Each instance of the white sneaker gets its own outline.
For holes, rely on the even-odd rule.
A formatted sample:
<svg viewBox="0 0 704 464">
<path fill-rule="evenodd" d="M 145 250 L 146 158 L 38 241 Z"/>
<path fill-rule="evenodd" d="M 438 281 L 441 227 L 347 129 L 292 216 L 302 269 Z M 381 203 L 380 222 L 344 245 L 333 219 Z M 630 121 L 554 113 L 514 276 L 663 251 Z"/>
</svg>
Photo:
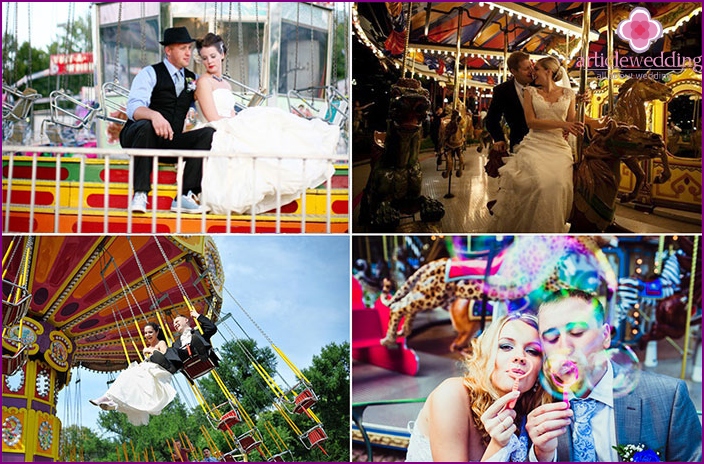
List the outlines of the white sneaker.
<svg viewBox="0 0 704 464">
<path fill-rule="evenodd" d="M 173 212 L 189 213 L 193 213 L 197 214 L 206 211 L 198 202 L 196 195 L 190 190 L 187 194 L 180 197 L 181 205 L 179 210 L 178 203 L 178 199 L 174 199 L 172 203 L 171 210 Z"/>
<path fill-rule="evenodd" d="M 143 213 L 147 213 L 147 192 L 135 192 L 134 196 L 131 203 L 130 208 L 131 212 L 135 213 L 136 212 Z"/>
</svg>

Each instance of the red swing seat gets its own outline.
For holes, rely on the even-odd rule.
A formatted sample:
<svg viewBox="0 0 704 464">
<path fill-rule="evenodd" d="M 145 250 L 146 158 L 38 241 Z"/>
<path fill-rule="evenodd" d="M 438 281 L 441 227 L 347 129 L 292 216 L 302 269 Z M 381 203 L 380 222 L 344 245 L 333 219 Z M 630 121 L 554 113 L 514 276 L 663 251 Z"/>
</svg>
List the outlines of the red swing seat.
<svg viewBox="0 0 704 464">
<path fill-rule="evenodd" d="M 210 358 L 202 361 L 197 354 L 191 356 L 183 362 L 182 373 L 192 381 L 206 374 L 215 368 L 215 366 Z"/>
<path fill-rule="evenodd" d="M 317 403 L 318 398 L 313 391 L 311 387 L 306 387 L 298 394 L 294 400 L 294 413 L 299 414 L 303 413 Z"/>
<path fill-rule="evenodd" d="M 318 445 L 327 439 L 328 437 L 323 428 L 322 425 L 318 424 L 299 436 L 299 438 L 306 448 L 310 449 L 314 446 Z"/>
<path fill-rule="evenodd" d="M 238 446 L 243 453 L 247 454 L 262 444 L 262 441 L 257 438 L 255 434 L 256 429 L 252 429 L 236 439 Z"/>
<path fill-rule="evenodd" d="M 223 431 L 226 431 L 232 428 L 233 426 L 242 421 L 242 419 L 237 409 L 233 409 L 225 413 L 220 419 L 217 428 Z"/>
<path fill-rule="evenodd" d="M 28 358 L 28 354 L 27 345 L 22 345 L 16 353 L 12 354 L 8 353 L 8 354 L 3 353 L 2 358 L 2 371 L 3 375 L 7 376 L 11 376 L 23 366 L 24 366 Z"/>
<path fill-rule="evenodd" d="M 17 324 L 27 314 L 31 301 L 32 296 L 25 287 L 18 286 L 12 282 L 2 279 L 3 294 L 2 307 L 3 323 L 3 327 L 7 328 Z M 7 301 L 13 299 L 13 295 L 17 295 L 16 302 Z"/>
</svg>

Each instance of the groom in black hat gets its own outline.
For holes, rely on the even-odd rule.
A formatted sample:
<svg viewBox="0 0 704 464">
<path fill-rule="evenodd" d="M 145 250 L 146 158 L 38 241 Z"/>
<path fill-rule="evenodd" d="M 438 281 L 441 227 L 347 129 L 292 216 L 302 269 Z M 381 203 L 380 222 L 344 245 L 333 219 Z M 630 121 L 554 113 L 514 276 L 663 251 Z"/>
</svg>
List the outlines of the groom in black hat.
<svg viewBox="0 0 704 464">
<path fill-rule="evenodd" d="M 164 30 L 164 40 L 160 42 L 164 47 L 165 58 L 162 62 L 143 68 L 133 80 L 127 105 L 128 120 L 119 135 L 122 148 L 144 148 L 210 150 L 214 129 L 209 127 L 183 133 L 185 118 L 194 100 L 196 74 L 185 68 L 190 64 L 193 40 L 185 27 L 175 27 Z M 181 213 L 198 213 L 202 211 L 197 198 L 201 190 L 202 158 L 187 157 L 182 181 L 180 208 Z M 130 207 L 132 212 L 146 213 L 148 193 L 151 189 L 151 178 L 153 161 L 151 157 L 135 156 L 133 181 L 134 195 Z M 159 157 L 162 162 L 175 163 L 178 159 L 171 157 Z M 179 202 L 176 198 L 172 204 L 172 211 L 179 212 Z"/>
</svg>

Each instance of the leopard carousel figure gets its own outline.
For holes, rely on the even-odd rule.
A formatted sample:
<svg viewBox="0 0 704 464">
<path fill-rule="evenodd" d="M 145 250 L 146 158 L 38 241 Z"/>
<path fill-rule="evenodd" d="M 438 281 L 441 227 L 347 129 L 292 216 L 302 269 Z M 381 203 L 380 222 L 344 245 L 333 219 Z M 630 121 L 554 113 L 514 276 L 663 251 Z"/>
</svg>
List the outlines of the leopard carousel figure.
<svg viewBox="0 0 704 464">
<path fill-rule="evenodd" d="M 428 91 L 422 88 L 418 80 L 401 78 L 391 87 L 391 98 L 386 135 L 379 133 L 375 134 L 374 141 L 378 158 L 372 160 L 372 168 L 362 197 L 359 220 L 362 225 L 368 225 L 373 231 L 394 231 L 399 224 L 402 215 L 410 216 L 420 211 L 421 222 L 437 222 L 444 216 L 444 208 L 439 201 L 421 195 L 422 181 L 422 172 L 419 158 L 420 144 L 422 137 L 422 124 L 425 120 L 430 104 Z"/>
<path fill-rule="evenodd" d="M 517 238 L 505 251 L 501 259 L 501 270 L 486 278 L 482 275 L 465 278 L 453 278 L 452 259 L 446 258 L 435 260 L 422 266 L 406 281 L 386 304 L 390 309 L 390 313 L 386 336 L 381 340 L 381 344 L 390 347 L 395 345 L 397 338 L 410 335 L 413 322 L 418 313 L 440 307 L 448 310 L 457 299 L 480 300 L 485 296 L 490 300 L 517 300 L 540 288 L 548 292 L 559 290 L 569 285 L 560 279 L 559 264 L 570 252 L 591 256 L 595 259 L 600 276 L 607 286 L 607 300 L 612 300 L 618 286 L 616 277 L 596 239 L 588 236 L 523 236 Z"/>
</svg>

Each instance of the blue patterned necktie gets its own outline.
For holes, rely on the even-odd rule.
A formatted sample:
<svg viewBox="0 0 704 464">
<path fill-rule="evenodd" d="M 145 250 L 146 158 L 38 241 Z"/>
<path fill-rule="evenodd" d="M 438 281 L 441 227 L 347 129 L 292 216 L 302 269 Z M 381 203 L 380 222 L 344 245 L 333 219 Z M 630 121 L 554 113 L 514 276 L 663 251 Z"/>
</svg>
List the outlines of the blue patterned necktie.
<svg viewBox="0 0 704 464">
<path fill-rule="evenodd" d="M 571 401 L 574 414 L 573 432 L 572 435 L 574 460 L 577 462 L 596 462 L 597 458 L 593 438 L 593 433 L 592 426 L 590 422 L 595 413 L 598 404 L 596 400 L 588 398 L 586 399 L 575 399 Z"/>
<path fill-rule="evenodd" d="M 184 81 L 180 70 L 175 73 L 175 85 L 176 95 L 179 96 L 183 90 L 184 88 Z"/>
</svg>

